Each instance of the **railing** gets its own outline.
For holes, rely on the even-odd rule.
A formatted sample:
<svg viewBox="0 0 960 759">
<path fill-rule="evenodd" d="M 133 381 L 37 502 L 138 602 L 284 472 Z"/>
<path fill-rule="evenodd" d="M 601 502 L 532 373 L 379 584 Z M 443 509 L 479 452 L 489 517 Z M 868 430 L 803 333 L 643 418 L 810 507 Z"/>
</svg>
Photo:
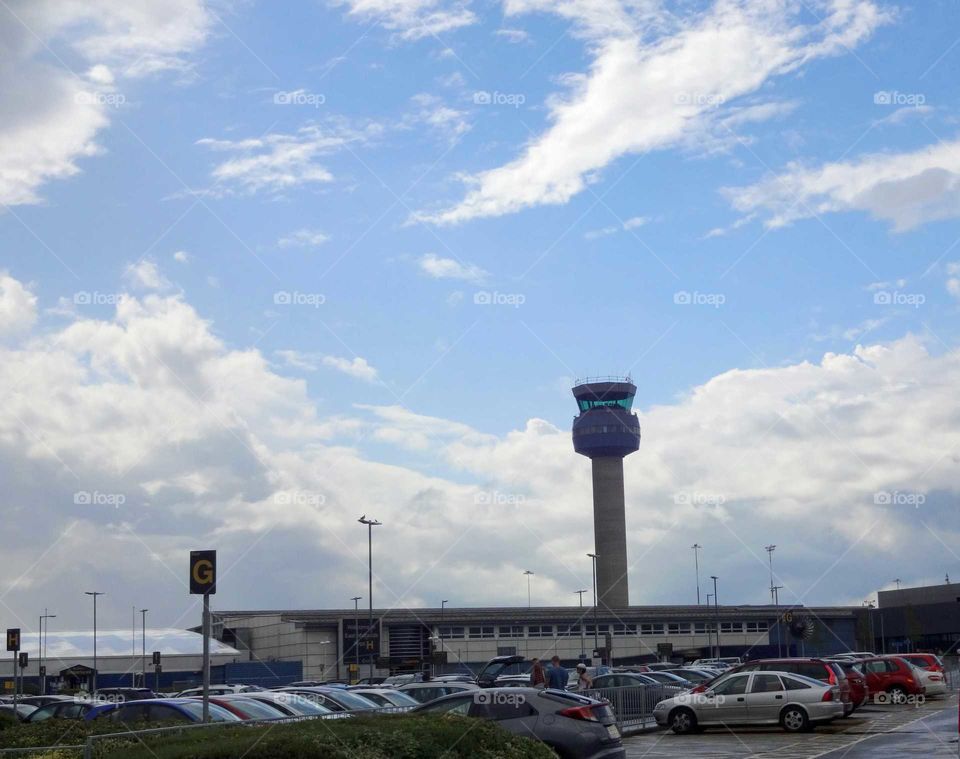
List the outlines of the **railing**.
<svg viewBox="0 0 960 759">
<path fill-rule="evenodd" d="M 682 692 L 682 688 L 665 685 L 638 685 L 607 688 L 589 689 L 579 693 L 597 699 L 609 701 L 616 717 L 618 727 L 623 733 L 655 727 L 656 723 L 653 714 L 654 707 L 661 701 L 673 697 Z"/>
<path fill-rule="evenodd" d="M 630 375 L 610 375 L 606 376 L 587 376 L 575 379 L 575 386 L 587 384 L 606 382 L 624 383 L 633 384 L 632 379 Z"/>
</svg>

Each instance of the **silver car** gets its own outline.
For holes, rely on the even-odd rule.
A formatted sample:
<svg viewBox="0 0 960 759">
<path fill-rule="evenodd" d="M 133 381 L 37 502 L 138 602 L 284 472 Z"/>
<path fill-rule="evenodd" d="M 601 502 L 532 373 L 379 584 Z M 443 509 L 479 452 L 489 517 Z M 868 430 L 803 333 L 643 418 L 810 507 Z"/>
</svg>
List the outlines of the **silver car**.
<svg viewBox="0 0 960 759">
<path fill-rule="evenodd" d="M 839 688 L 808 677 L 786 672 L 747 672 L 731 674 L 720 678 L 703 691 L 684 693 L 658 703 L 654 709 L 654 716 L 659 726 L 669 726 L 676 734 L 685 734 L 711 726 L 756 725 L 779 725 L 788 732 L 808 731 L 814 726 L 843 716 L 844 708 Z"/>
</svg>

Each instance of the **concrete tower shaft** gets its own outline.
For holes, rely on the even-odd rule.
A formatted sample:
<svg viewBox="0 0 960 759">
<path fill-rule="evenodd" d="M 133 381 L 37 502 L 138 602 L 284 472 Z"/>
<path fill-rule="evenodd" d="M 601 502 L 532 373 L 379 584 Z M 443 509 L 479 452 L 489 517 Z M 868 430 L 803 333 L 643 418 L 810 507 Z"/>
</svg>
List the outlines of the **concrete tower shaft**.
<svg viewBox="0 0 960 759">
<path fill-rule="evenodd" d="M 629 605 L 625 524 L 625 504 L 623 470 L 623 458 L 639 449 L 640 428 L 637 416 L 631 410 L 636 388 L 628 377 L 579 382 L 572 390 L 581 412 L 573 422 L 573 441 L 575 451 L 590 458 L 592 462 L 595 550 L 597 557 L 597 588 L 598 604 L 614 609 L 625 608 Z"/>
</svg>

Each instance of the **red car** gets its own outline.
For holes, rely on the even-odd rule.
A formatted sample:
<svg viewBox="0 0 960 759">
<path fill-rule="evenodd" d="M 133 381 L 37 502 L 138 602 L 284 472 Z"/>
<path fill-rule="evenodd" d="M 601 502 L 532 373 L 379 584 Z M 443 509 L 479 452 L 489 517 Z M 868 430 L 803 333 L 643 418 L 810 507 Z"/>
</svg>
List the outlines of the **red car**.
<svg viewBox="0 0 960 759">
<path fill-rule="evenodd" d="M 861 669 L 862 665 L 858 663 L 836 660 L 833 661 L 842 668 L 850 687 L 851 699 L 854 705 L 854 711 L 868 701 L 869 697 L 869 687 L 867 686 L 866 679 Z"/>
<path fill-rule="evenodd" d="M 901 703 L 905 701 L 907 696 L 924 695 L 926 688 L 915 676 L 913 666 L 902 657 L 896 656 L 889 656 L 863 660 L 860 665 L 864 673 L 868 687 L 871 693 L 886 693 L 894 703 Z"/>
<path fill-rule="evenodd" d="M 911 653 L 909 654 L 900 654 L 899 657 L 904 659 L 916 667 L 935 672 L 943 672 L 944 670 L 942 662 L 937 655 L 926 653 Z"/>
<path fill-rule="evenodd" d="M 844 706 L 844 717 L 848 717 L 859 704 L 853 697 L 851 684 L 842 667 L 836 662 L 815 658 L 784 658 L 782 659 L 764 659 L 751 661 L 734 667 L 723 673 L 725 675 L 736 672 L 763 671 L 782 671 L 806 676 L 839 687 L 842 701 Z M 692 691 L 697 692 L 696 688 Z"/>
</svg>

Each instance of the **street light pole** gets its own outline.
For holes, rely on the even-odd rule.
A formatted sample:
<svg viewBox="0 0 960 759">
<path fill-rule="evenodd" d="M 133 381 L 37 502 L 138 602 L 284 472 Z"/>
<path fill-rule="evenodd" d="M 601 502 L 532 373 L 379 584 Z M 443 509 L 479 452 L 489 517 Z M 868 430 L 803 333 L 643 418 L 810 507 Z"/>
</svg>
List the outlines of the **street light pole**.
<svg viewBox="0 0 960 759">
<path fill-rule="evenodd" d="M 582 662 L 585 658 L 585 647 L 584 630 L 582 609 L 583 607 L 583 594 L 588 591 L 585 589 L 574 591 L 579 597 L 579 608 L 581 609 L 580 622 L 581 654 L 580 658 Z"/>
<path fill-rule="evenodd" d="M 105 594 L 104 592 L 93 591 L 84 593 L 93 598 L 93 664 L 92 687 L 92 691 L 91 695 L 94 695 L 97 689 L 97 597 Z"/>
<path fill-rule="evenodd" d="M 717 644 L 717 652 L 716 657 L 719 658 L 721 651 L 720 637 L 719 618 L 719 611 L 717 591 L 717 584 L 718 576 L 710 576 L 713 581 L 714 588 L 713 599 L 714 597 L 715 621 Z"/>
<path fill-rule="evenodd" d="M 44 623 L 44 621 L 57 617 L 48 613 L 45 607 L 44 614 L 40 616 L 40 635 L 41 639 L 38 646 L 38 652 L 40 660 L 39 665 L 41 668 L 45 666 L 46 654 L 46 636 L 44 632 L 45 626 L 48 633 L 49 622 Z M 43 674 L 40 679 L 41 695 L 46 695 L 46 676 L 45 669 Z"/>
<path fill-rule="evenodd" d="M 525 570 L 523 574 L 527 576 L 528 596 L 528 609 L 531 608 L 531 578 L 535 573 L 529 570 Z"/>
<path fill-rule="evenodd" d="M 372 526 L 382 526 L 382 523 L 374 519 L 367 519 L 364 514 L 357 521 L 368 526 L 368 589 L 369 611 L 369 621 L 367 635 L 370 635 L 373 629 L 373 610 L 372 587 Z M 370 658 L 370 678 L 372 679 L 374 675 L 374 660 L 372 656 Z"/>
<path fill-rule="evenodd" d="M 701 602 L 699 579 L 700 579 L 699 572 L 699 568 L 698 553 L 702 546 L 696 543 L 691 547 L 694 551 L 695 555 L 696 581 L 697 601 L 698 607 Z"/>
<path fill-rule="evenodd" d="M 355 662 L 357 666 L 358 679 L 359 679 L 360 665 L 359 650 L 359 626 L 358 603 L 363 597 L 360 596 L 350 598 L 355 603 L 354 628 L 354 636 Z"/>
<path fill-rule="evenodd" d="M 599 555 L 593 553 L 589 553 L 586 555 L 592 559 L 592 577 L 593 599 L 594 634 L 595 640 L 595 650 L 599 648 L 598 637 L 597 604 L 596 562 Z"/>
<path fill-rule="evenodd" d="M 767 551 L 770 571 L 770 589 L 771 603 L 774 603 L 774 576 L 772 564 L 772 558 L 773 552 L 777 546 L 772 544 L 765 546 L 765 550 Z"/>
<path fill-rule="evenodd" d="M 145 651 L 146 647 L 145 643 L 146 615 L 149 610 L 147 609 L 141 609 L 140 612 L 142 616 L 142 653 L 141 653 L 143 677 L 142 686 L 146 688 L 146 666 Z"/>
<path fill-rule="evenodd" d="M 778 652 L 778 656 L 782 656 L 782 642 L 780 625 L 779 604 L 779 590 L 783 588 L 783 586 L 777 586 L 773 586 L 775 611 L 777 616 L 776 617 Z"/>
</svg>

